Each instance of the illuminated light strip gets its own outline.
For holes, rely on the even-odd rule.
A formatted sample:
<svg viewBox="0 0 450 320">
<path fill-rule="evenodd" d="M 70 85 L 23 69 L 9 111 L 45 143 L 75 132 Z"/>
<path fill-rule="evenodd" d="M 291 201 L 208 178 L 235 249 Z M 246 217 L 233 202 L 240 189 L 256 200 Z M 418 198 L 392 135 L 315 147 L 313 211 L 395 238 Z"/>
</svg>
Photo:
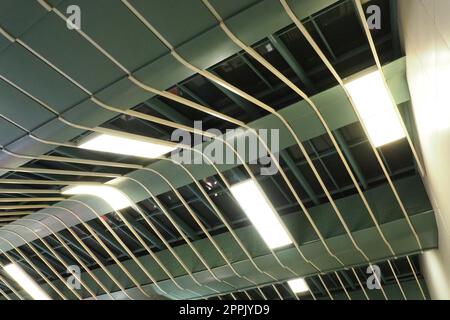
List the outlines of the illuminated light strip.
<svg viewBox="0 0 450 320">
<path fill-rule="evenodd" d="M 333 200 L 315 167 L 308 155 L 302 144 L 287 121 L 272 108 L 266 104 L 258 100 L 207 71 L 198 68 L 192 65 L 182 58 L 179 54 L 175 52 L 172 46 L 170 48 L 173 56 L 181 63 L 187 67 L 237 94 L 249 101 L 255 104 L 278 117 L 289 130 L 299 146 L 306 159 L 309 160 L 308 163 L 329 199 L 332 206 L 337 215 L 347 232 L 355 247 L 368 262 L 370 260 L 367 256 L 360 248 L 357 244 L 352 235 L 338 208 L 335 204 Z M 151 27 L 150 23 L 141 15 L 136 14 L 137 10 L 126 0 L 121 1 L 164 43 L 169 43 L 159 33 L 155 33 L 155 28 Z M 330 251 L 318 229 L 315 229 L 316 233 L 318 234 L 330 255 L 343 265 L 342 261 Z M 307 212 L 303 207 L 297 193 L 290 183 L 286 181 L 290 189 L 297 201 L 302 207 L 303 211 Z M 295 242 L 294 243 L 304 259 L 305 258 Z M 223 28 L 225 24 L 221 23 L 221 27 Z M 287 180 L 287 177 L 282 177 L 286 180 Z M 138 81 L 134 82 L 139 85 Z M 242 47 L 246 50 L 245 46 Z"/>
<path fill-rule="evenodd" d="M 394 106 L 384 85 L 382 77 L 378 70 L 362 75 L 356 75 L 349 81 L 345 85 L 360 115 L 364 125 L 374 146 L 379 147 L 400 139 L 404 138 L 405 134 L 394 110 L 397 106 Z"/>
<path fill-rule="evenodd" d="M 147 158 L 155 158 L 170 152 L 176 149 L 175 147 L 169 146 L 132 139 L 105 134 L 98 135 L 95 135 L 80 143 L 79 148 L 112 153 Z"/>
<path fill-rule="evenodd" d="M 7 265 L 3 268 L 10 277 L 15 281 L 35 300 L 51 300 L 50 296 L 42 290 L 34 280 L 17 264 L 12 263 Z"/>
<path fill-rule="evenodd" d="M 280 218 L 269 201 L 260 190 L 256 184 L 251 180 L 246 180 L 248 181 L 241 182 L 232 186 L 230 190 L 242 209 L 265 242 L 269 248 L 274 249 L 286 246 L 292 244 L 292 242 L 284 227 L 280 222 Z"/>
<path fill-rule="evenodd" d="M 351 97 L 346 88 L 345 84 L 328 59 L 292 10 L 285 0 L 280 0 L 280 1 L 286 12 L 291 19 L 326 66 L 333 75 L 345 92 L 354 110 L 359 121 L 363 123 L 358 111 L 353 102 Z M 418 244 L 420 249 L 422 249 L 422 245 L 419 237 L 409 218 L 407 211 L 391 179 L 384 163 L 379 154 L 378 150 L 370 143 L 371 147 L 382 170 L 402 211 L 410 229 L 414 236 Z M 368 30 L 364 14 L 360 2 L 355 0 L 358 11 L 370 43 L 372 51 L 375 53 L 374 57 L 377 62 L 378 69 L 382 75 L 381 65 L 378 58 L 369 30 Z M 376 226 L 384 241 L 390 247 L 391 253 L 393 250 L 377 223 Z M 420 170 L 423 171 L 420 161 L 415 153 L 414 147 L 412 150 L 415 156 Z M 422 292 L 423 292 L 420 282 L 416 278 L 417 284 Z M 364 125 L 363 124 L 363 129 L 367 137 L 368 133 Z M 405 131 L 411 147 L 412 147 L 407 131 Z M 414 270 L 411 265 L 412 272 L 415 274 Z M 383 289 L 383 293 L 386 299 L 387 298 Z M 398 112 L 397 108 L 394 109 Z"/>
<path fill-rule="evenodd" d="M 14 248 L 14 249 L 30 266 L 48 285 L 64 299 L 67 299 L 53 284 L 36 266 L 19 248 Z M 11 257 L 8 253 L 0 249 L 0 253 L 1 253 L 12 263 L 17 263 Z M 12 247 L 14 247 L 10 241 L 2 237 L 0 237 L 0 239 L 4 241 L 10 245 Z M 44 261 L 48 263 L 46 260 L 42 260 Z"/>
<path fill-rule="evenodd" d="M 83 298 L 76 292 L 62 276 L 44 256 L 36 249 L 34 245 L 28 242 L 19 234 L 15 232 L 4 229 L 1 230 L 19 237 L 24 241 L 26 245 L 49 269 L 74 295 L 74 296 L 80 300 Z M 64 301 L 68 299 L 44 274 L 26 255 L 22 250 L 17 247 L 13 249 L 17 251 L 17 252 L 37 273 Z M 0 237 L 4 241 L 13 247 L 13 245 L 7 238 Z M 16 262 L 6 253 L 8 252 L 3 252 L 11 262 L 12 263 Z M 38 239 L 44 244 L 45 240 L 41 238 Z"/>
<path fill-rule="evenodd" d="M 383 83 L 385 87 L 391 101 L 395 106 L 394 110 L 397 116 L 397 118 L 402 127 L 403 131 L 405 134 L 409 145 L 417 164 L 420 173 L 422 177 L 425 176 L 425 171 L 410 136 L 409 136 L 408 132 L 401 115 L 396 105 L 393 97 L 387 84 L 386 78 L 384 76 L 380 60 L 378 56 L 377 50 L 367 23 L 367 22 L 361 2 L 358 0 L 353 0 L 357 9 L 358 14 L 365 33 L 373 56 L 378 70 L 382 77 Z"/>
<path fill-rule="evenodd" d="M 102 48 L 91 38 L 83 32 L 79 33 L 84 37 L 99 50 L 112 61 L 117 64 L 118 62 L 115 60 Z M 295 241 L 296 248 L 304 259 L 309 263 L 313 265 L 314 267 L 320 271 L 321 270 L 305 257 L 301 251 Z M 62 19 L 64 19 L 64 15 L 60 13 L 57 9 L 53 8 L 51 9 L 56 12 Z M 138 85 L 142 86 L 142 84 L 132 77 L 128 77 L 134 82 L 138 82 Z M 177 99 L 180 99 L 180 97 L 172 95 L 174 96 L 169 97 L 173 100 L 178 101 Z M 229 121 L 233 121 L 234 119 L 226 116 L 221 118 L 223 118 Z M 203 108 L 203 110 L 210 113 L 213 111 L 208 108 Z M 149 90 L 153 92 L 158 91 L 154 89 L 146 88 L 146 86 L 143 87 L 147 90 Z M 328 248 L 325 242 L 323 242 L 328 251 L 331 253 Z M 164 92 L 156 92 L 164 96 Z M 222 116 L 215 112 L 215 116 Z M 291 190 L 294 188 L 287 182 L 289 185 Z M 180 103 L 183 103 L 189 105 L 186 101 Z M 283 179 L 287 179 L 285 175 Z M 197 110 L 200 107 L 197 105 Z M 337 256 L 332 255 L 337 259 Z M 282 169 L 280 171 L 284 173 Z M 299 200 L 298 196 L 296 200 Z M 122 65 L 119 66 L 123 67 Z"/>
<path fill-rule="evenodd" d="M 0 280 L 15 296 L 20 300 L 24 300 L 24 297 L 9 283 L 6 279 L 1 276 L 0 275 Z M 4 264 L 0 263 L 0 268 L 4 268 Z"/>
<path fill-rule="evenodd" d="M 60 243 L 75 260 L 88 274 L 97 285 L 113 300 L 114 300 L 110 292 L 100 280 L 93 273 L 73 250 L 63 241 L 59 235 L 49 228 L 46 224 L 39 220 L 31 219 L 22 219 L 25 221 L 33 221 L 38 223 L 49 231 L 56 239 L 56 241 Z M 8 226 L 20 227 L 24 228 L 29 232 L 33 233 L 44 245 L 63 266 L 66 270 L 70 270 L 70 267 L 65 261 L 60 254 L 55 251 L 46 240 L 41 238 L 34 230 L 26 226 L 17 223 L 13 223 Z M 81 276 L 74 273 L 73 276 L 86 290 L 90 294 L 94 300 L 97 300 L 97 295 L 86 283 L 81 277 Z M 25 241 L 27 241 L 16 232 L 12 232 L 21 238 Z M 11 232 L 13 231 L 2 229 L 5 231 Z"/>
<path fill-rule="evenodd" d="M 43 102 L 39 101 L 37 101 L 41 103 Z M 64 120 L 62 121 L 66 122 L 68 121 L 64 121 Z M 61 118 L 59 119 L 62 120 Z M 75 126 L 76 126 L 76 125 L 75 124 Z"/>
<path fill-rule="evenodd" d="M 128 198 L 124 196 L 124 194 L 115 188 L 110 186 L 104 185 L 100 185 L 96 186 L 79 184 L 81 185 L 71 186 L 63 189 L 62 194 L 67 195 L 89 195 L 98 197 L 102 199 L 111 206 L 113 210 L 120 210 L 131 206 L 131 203 Z"/>
<path fill-rule="evenodd" d="M 165 176 L 161 174 L 157 171 L 149 168 L 144 168 L 143 170 L 151 172 L 161 177 L 174 193 L 188 211 L 191 216 L 207 237 L 215 249 L 233 272 L 236 276 L 241 277 L 247 280 L 253 284 L 253 281 L 244 276 L 241 276 L 236 270 L 231 263 L 231 262 L 209 232 L 205 226 L 196 215 L 193 210 L 187 202 L 175 187 Z M 213 272 L 210 266 L 208 265 L 206 260 L 202 258 L 201 261 L 215 278 L 218 278 Z M 199 258 L 201 257 L 200 253 L 192 245 L 192 250 L 196 253 Z M 188 237 L 185 234 L 183 237 L 188 244 L 190 244 Z M 187 170 L 185 171 L 196 181 Z M 203 189 L 199 187 L 202 192 Z M 207 199 L 210 197 L 208 195 Z M 233 287 L 230 283 L 229 285 Z M 199 186 L 199 184 L 196 185 Z"/>
<path fill-rule="evenodd" d="M 277 262 L 281 264 L 281 266 L 287 269 L 290 269 L 286 267 L 287 266 L 282 265 L 279 259 L 275 257 L 277 260 Z M 265 273 L 270 276 L 267 272 L 262 272 Z M 250 258 L 251 262 L 252 261 L 254 260 Z"/>
<path fill-rule="evenodd" d="M 181 98 L 167 92 L 163 92 L 147 87 L 132 77 L 129 77 L 130 81 L 137 82 L 137 84 L 145 89 L 150 91 L 155 92 L 164 96 L 170 95 L 170 99 L 177 101 L 182 99 L 181 103 L 190 106 L 208 113 L 212 113 L 218 117 L 239 125 L 243 125 L 243 123 L 235 119 L 213 111 L 210 109 L 194 103 L 189 100 Z M 98 49 L 108 57 L 110 58 L 106 51 L 97 44 L 83 32 L 79 34 L 81 34 Z M 321 270 L 304 256 L 299 247 L 297 243 L 294 241 L 297 250 L 303 258 L 306 261 L 319 271 Z M 276 164 L 290 188 L 293 192 L 293 188 L 288 180 L 283 170 L 279 165 L 277 160 L 275 159 Z M 319 233 L 319 237 L 320 237 L 324 245 L 330 254 L 334 257 L 342 264 L 338 258 L 332 254 L 324 240 Z M 252 174 L 248 167 L 245 168 L 253 178 Z M 60 12 L 56 10 L 58 15 L 62 18 L 63 16 Z M 67 120 L 59 118 L 60 120 L 70 124 Z M 314 228 L 317 230 L 316 226 L 312 221 L 312 219 L 310 219 Z M 294 192 L 294 197 L 295 195 L 298 202 L 299 200 L 298 196 Z M 76 127 L 81 128 L 83 127 L 72 124 L 72 125 Z M 278 263 L 282 264 L 277 257 Z M 300 206 L 304 207 L 303 205 L 300 201 Z M 309 215 L 306 210 L 306 208 L 303 210 Z M 247 126 L 247 129 L 254 130 L 252 129 Z M 118 61 L 111 60 L 116 63 Z M 273 155 L 270 156 L 273 158 Z"/>
<path fill-rule="evenodd" d="M 64 226 L 65 230 L 67 230 L 81 246 L 92 258 L 108 276 L 114 283 L 122 292 L 126 296 L 130 299 L 133 300 L 128 294 L 125 289 L 118 280 L 108 269 L 100 260 L 95 254 L 82 240 L 77 233 L 72 230 L 72 228 L 67 225 L 62 219 L 55 215 L 47 214 L 49 213 L 40 212 L 39 215 L 44 215 L 57 221 Z M 38 219 L 27 219 L 25 220 L 36 222 Z M 70 211 L 69 209 L 61 207 L 57 207 L 66 211 Z M 102 245 L 99 243 L 100 247 Z"/>
<path fill-rule="evenodd" d="M 220 16 L 211 4 L 207 0 L 203 0 L 203 3 L 218 20 L 223 31 L 227 34 L 230 39 L 244 50 L 264 66 L 271 72 L 298 94 L 310 105 L 319 118 L 338 153 L 338 154 L 342 161 L 365 206 L 368 211 L 371 218 L 376 225 L 379 225 L 358 183 L 339 146 L 325 120 L 311 99 L 301 90 L 278 70 L 274 67 L 257 52 L 252 48 L 247 46 L 238 39 L 227 27 Z M 311 162 L 310 166 L 326 194 L 329 201 L 350 238 L 354 246 L 363 256 L 367 262 L 371 261 L 368 257 L 355 241 L 346 223 L 328 191 L 323 183 L 319 174 L 315 172 L 315 169 Z M 378 228 L 379 233 L 387 245 L 390 251 L 395 254 L 392 248 L 382 232 L 380 228 Z M 298 145 L 302 148 L 300 141 L 298 141 Z M 307 153 L 303 152 L 303 153 L 307 159 Z"/>
<path fill-rule="evenodd" d="M 103 185 L 94 187 L 79 186 L 71 187 L 62 192 L 65 194 L 90 194 L 98 196 L 104 199 L 116 212 L 122 219 L 128 225 L 129 229 L 144 247 L 150 255 L 152 255 L 154 259 L 158 260 L 158 259 L 140 236 L 118 210 L 131 206 L 135 209 L 135 207 L 129 199 L 121 192 L 110 186 Z M 196 255 L 217 281 L 224 282 L 217 278 L 206 261 L 198 251 L 191 243 L 182 230 L 173 222 L 174 225 Z M 174 282 L 174 278 L 168 270 L 161 264 L 163 269 Z M 188 210 L 190 209 L 184 201 L 180 198 L 183 204 Z M 169 182 L 169 186 L 176 192 L 172 185 Z M 211 242 L 215 244 L 211 237 L 208 237 Z M 151 171 L 153 172 L 159 175 L 158 171 Z M 152 281 L 156 283 L 155 279 L 151 278 Z M 160 175 L 164 179 L 167 181 L 164 176 Z M 224 255 L 222 251 L 218 252 Z M 207 230 L 205 234 L 209 234 Z M 193 215 L 195 213 L 189 212 Z M 161 288 L 161 291 L 165 292 Z"/>
</svg>

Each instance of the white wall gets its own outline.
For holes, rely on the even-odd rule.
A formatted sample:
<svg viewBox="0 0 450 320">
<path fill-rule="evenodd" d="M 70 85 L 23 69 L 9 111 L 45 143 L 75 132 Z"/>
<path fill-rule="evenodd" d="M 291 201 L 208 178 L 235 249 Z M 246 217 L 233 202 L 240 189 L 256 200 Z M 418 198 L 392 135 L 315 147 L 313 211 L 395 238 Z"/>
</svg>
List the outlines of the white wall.
<svg viewBox="0 0 450 320">
<path fill-rule="evenodd" d="M 424 180 L 436 213 L 439 231 L 439 250 L 427 252 L 421 261 L 432 299 L 450 299 L 450 0 L 398 0 L 401 31 L 407 60 L 407 76 L 412 98 L 413 106 L 421 147 L 425 167 L 427 174 Z"/>
</svg>

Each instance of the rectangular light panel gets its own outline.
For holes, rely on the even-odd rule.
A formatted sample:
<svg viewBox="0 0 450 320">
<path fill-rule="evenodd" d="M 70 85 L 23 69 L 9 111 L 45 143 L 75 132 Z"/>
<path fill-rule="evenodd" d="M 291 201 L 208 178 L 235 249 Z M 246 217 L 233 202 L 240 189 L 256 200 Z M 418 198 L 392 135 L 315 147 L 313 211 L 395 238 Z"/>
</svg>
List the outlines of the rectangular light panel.
<svg viewBox="0 0 450 320">
<path fill-rule="evenodd" d="M 296 279 L 288 281 L 288 284 L 292 291 L 297 294 L 297 293 L 301 293 L 308 292 L 309 290 L 309 288 L 306 282 L 303 278 L 299 278 L 297 279 Z"/>
<path fill-rule="evenodd" d="M 234 185 L 229 189 L 241 207 L 268 246 L 273 249 L 288 245 L 292 243 L 287 233 L 279 221 L 277 214 L 258 186 L 251 179 Z"/>
<path fill-rule="evenodd" d="M 69 195 L 89 195 L 96 196 L 102 198 L 106 202 L 115 210 L 120 210 L 127 207 L 131 206 L 130 200 L 121 192 L 115 188 L 110 186 L 104 185 L 78 185 L 68 187 L 62 191 L 62 194 Z"/>
<path fill-rule="evenodd" d="M 6 265 L 5 264 L 4 269 L 9 276 L 18 284 L 35 300 L 52 300 L 39 286 L 19 265 L 15 263 L 10 264 Z"/>
<path fill-rule="evenodd" d="M 370 138 L 375 147 L 379 147 L 392 142 L 396 141 L 405 137 L 405 133 L 395 110 L 396 106 L 393 103 L 384 83 L 382 76 L 378 70 L 369 73 L 347 83 L 345 85 L 359 113 Z"/>
<path fill-rule="evenodd" d="M 104 134 L 98 134 L 100 135 L 95 135 L 79 145 L 79 148 L 97 151 L 113 153 L 146 158 L 156 158 L 174 150 L 175 150 L 175 147 L 133 139 Z"/>
</svg>

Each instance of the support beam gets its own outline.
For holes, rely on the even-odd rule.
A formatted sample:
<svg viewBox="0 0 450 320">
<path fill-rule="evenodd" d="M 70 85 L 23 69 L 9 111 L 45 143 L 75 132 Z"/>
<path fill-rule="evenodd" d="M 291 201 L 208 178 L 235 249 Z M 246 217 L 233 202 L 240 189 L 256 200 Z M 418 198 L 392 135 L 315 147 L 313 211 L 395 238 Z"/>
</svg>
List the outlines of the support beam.
<svg viewBox="0 0 450 320">
<path fill-rule="evenodd" d="M 344 138 L 339 130 L 335 130 L 334 135 L 338 143 L 342 150 L 350 165 L 357 177 L 359 182 L 360 182 L 364 189 L 366 191 L 368 187 L 367 182 L 363 174 L 361 169 L 357 163 L 349 147 Z"/>
<path fill-rule="evenodd" d="M 315 87 L 311 81 L 308 77 L 305 71 L 292 54 L 287 47 L 277 35 L 273 34 L 268 36 L 270 42 L 280 54 L 294 72 L 297 76 L 307 88 L 314 92 L 315 91 Z"/>
<path fill-rule="evenodd" d="M 307 194 L 308 196 L 315 205 L 319 205 L 319 200 L 304 176 L 296 165 L 294 161 L 290 155 L 287 150 L 282 150 L 280 154 L 282 159 L 285 161 L 288 167 L 291 171 L 300 184 Z"/>
</svg>

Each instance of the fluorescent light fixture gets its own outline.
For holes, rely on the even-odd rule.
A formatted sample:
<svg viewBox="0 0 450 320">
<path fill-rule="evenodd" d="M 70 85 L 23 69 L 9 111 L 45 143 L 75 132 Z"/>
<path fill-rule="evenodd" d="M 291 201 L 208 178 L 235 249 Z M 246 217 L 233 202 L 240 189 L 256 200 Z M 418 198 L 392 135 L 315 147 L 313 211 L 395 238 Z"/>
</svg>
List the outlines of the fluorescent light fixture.
<svg viewBox="0 0 450 320">
<path fill-rule="evenodd" d="M 127 138 L 106 134 L 95 134 L 79 145 L 79 147 L 83 149 L 106 152 L 120 154 L 134 156 L 148 158 L 155 158 L 163 155 L 176 149 L 174 146 L 170 146 L 136 139 Z"/>
<path fill-rule="evenodd" d="M 115 210 L 120 210 L 127 207 L 131 206 L 130 200 L 120 191 L 113 187 L 105 185 L 77 185 L 68 187 L 62 191 L 62 194 L 69 195 L 89 195 L 96 196 L 102 198 L 106 202 Z"/>
<path fill-rule="evenodd" d="M 233 195 L 243 210 L 268 246 L 273 249 L 288 245 L 292 243 L 287 233 L 280 222 L 275 211 L 266 197 L 257 185 L 250 179 L 231 186 L 230 190 Z"/>
<path fill-rule="evenodd" d="M 298 293 L 304 293 L 309 291 L 309 288 L 306 282 L 303 278 L 297 278 L 299 279 L 295 279 L 288 281 L 288 284 L 292 291 L 297 294 Z"/>
<path fill-rule="evenodd" d="M 345 85 L 359 113 L 370 138 L 375 147 L 379 147 L 394 141 L 396 141 L 405 137 L 405 133 L 396 113 L 394 104 L 387 90 L 380 72 L 376 70 L 348 82 Z"/>
<path fill-rule="evenodd" d="M 47 295 L 31 277 L 16 263 L 12 263 L 5 266 L 4 265 L 4 269 L 9 276 L 16 282 L 35 300 L 52 300 L 49 295 Z"/>
</svg>

